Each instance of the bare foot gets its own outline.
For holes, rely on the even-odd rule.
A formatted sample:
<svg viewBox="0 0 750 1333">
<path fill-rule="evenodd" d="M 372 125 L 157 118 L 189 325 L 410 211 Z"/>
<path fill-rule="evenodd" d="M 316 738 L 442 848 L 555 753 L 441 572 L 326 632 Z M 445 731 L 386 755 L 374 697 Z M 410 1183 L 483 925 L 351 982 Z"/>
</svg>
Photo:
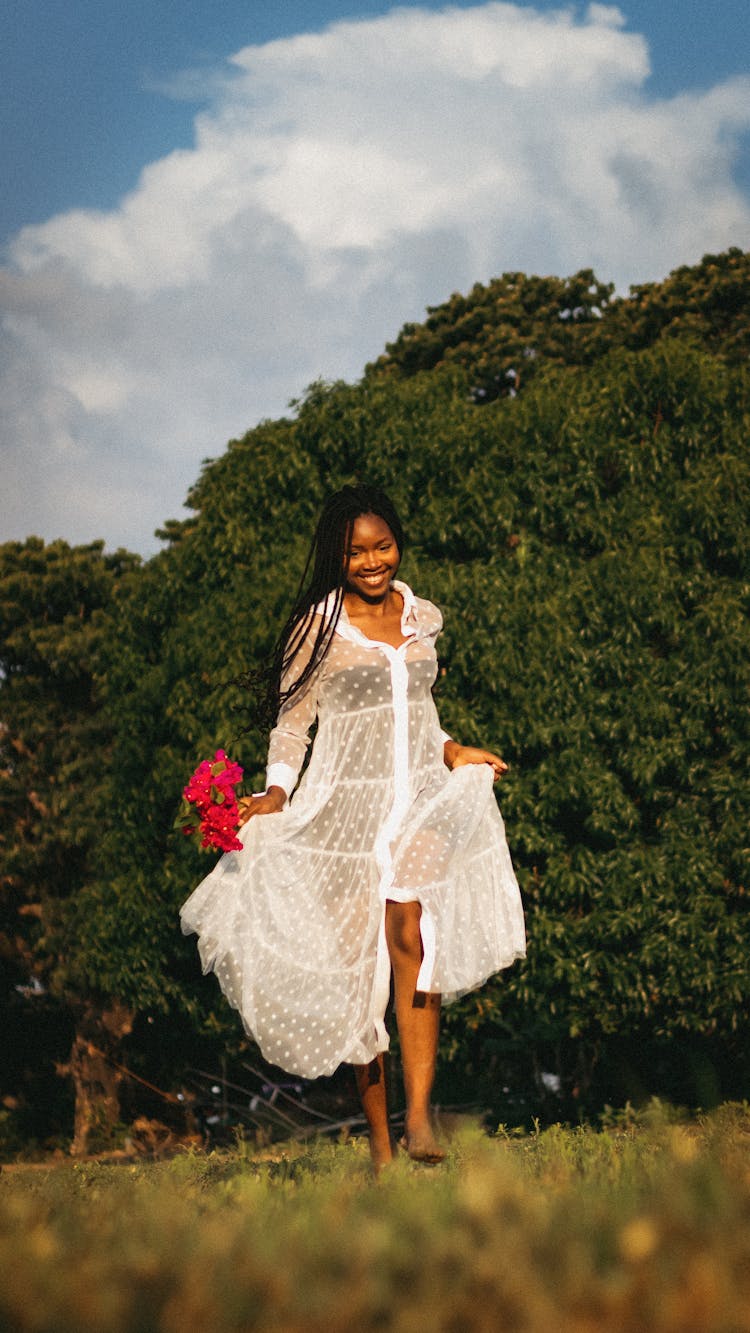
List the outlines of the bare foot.
<svg viewBox="0 0 750 1333">
<path fill-rule="evenodd" d="M 395 1159 L 395 1145 L 392 1139 L 381 1139 L 370 1135 L 370 1154 L 374 1175 L 378 1176 L 382 1170 Z"/>
<path fill-rule="evenodd" d="M 407 1126 L 401 1143 L 412 1160 L 429 1164 L 438 1164 L 445 1159 L 445 1152 L 440 1146 L 436 1139 L 429 1122 L 412 1128 Z"/>
</svg>

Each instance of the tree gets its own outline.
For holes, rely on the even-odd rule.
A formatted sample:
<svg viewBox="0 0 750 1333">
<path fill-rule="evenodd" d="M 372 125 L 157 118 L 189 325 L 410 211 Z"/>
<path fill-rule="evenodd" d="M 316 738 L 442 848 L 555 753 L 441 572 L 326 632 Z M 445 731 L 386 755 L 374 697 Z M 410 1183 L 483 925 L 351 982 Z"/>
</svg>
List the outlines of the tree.
<svg viewBox="0 0 750 1333">
<path fill-rule="evenodd" d="M 448 1012 L 446 1054 L 467 1077 L 500 1062 L 556 1066 L 566 1088 L 584 1090 L 626 1031 L 645 1043 L 682 1032 L 728 1042 L 746 1025 L 748 929 L 740 850 L 747 811 L 747 729 L 742 720 L 750 654 L 743 604 L 748 545 L 747 384 L 745 374 L 675 339 L 643 352 L 616 351 L 591 368 L 551 368 L 515 400 L 478 407 L 468 402 L 460 373 L 314 387 L 293 420 L 259 427 L 206 469 L 191 499 L 200 508 L 138 587 L 138 607 L 125 608 L 108 684 L 119 711 L 113 802 L 122 815 L 106 859 L 123 870 L 105 889 L 114 902 L 135 893 L 128 972 L 111 973 L 107 984 L 155 1007 L 189 1013 L 205 1027 L 230 1018 L 215 995 L 197 986 L 187 949 L 167 924 L 204 865 L 166 834 L 179 784 L 196 759 L 237 734 L 236 695 L 214 686 L 266 654 L 287 605 L 321 495 L 360 472 L 389 487 L 406 516 L 410 542 L 404 575 L 445 608 L 440 706 L 447 726 L 461 738 L 502 746 L 514 773 L 501 796 L 529 915 L 529 961 Z M 102 986 L 117 954 L 105 922 L 123 917 L 104 905 L 101 921 L 84 898 L 79 941 Z M 253 735 L 236 743 L 252 773 L 262 771 L 263 738 Z M 155 794 L 144 826 L 143 785 Z"/>
<path fill-rule="evenodd" d="M 124 580 L 139 568 L 137 558 L 122 551 L 105 556 L 102 541 L 81 547 L 29 538 L 25 543 L 12 542 L 0 547 L 0 789 L 2 874 L 0 878 L 0 945 L 7 979 L 1 1000 L 4 1026 L 17 1030 L 16 1015 L 25 993 L 25 1029 L 51 1029 L 55 1044 L 70 1027 L 59 1014 L 62 1003 L 70 1017 L 74 1041 L 76 1024 L 84 1021 L 89 1033 L 96 1028 L 97 1014 L 107 1013 L 107 1001 L 74 989 L 67 953 L 59 953 L 61 925 L 70 906 L 86 884 L 103 817 L 101 794 L 111 749 L 111 728 L 100 707 L 94 676 L 106 629 L 106 610 Z M 5 1059 L 17 1063 L 4 1072 L 20 1091 L 35 1079 L 30 1064 L 38 1053 L 26 1049 L 24 1061 L 8 1042 Z M 78 1058 L 80 1096 L 86 1082 L 86 1060 Z M 55 1052 L 54 1044 L 44 1053 L 50 1062 Z"/>
<path fill-rule="evenodd" d="M 589 268 L 567 278 L 529 276 L 515 272 L 507 273 L 485 286 L 477 282 L 467 298 L 457 293 L 441 306 L 428 308 L 428 317 L 422 325 L 408 323 L 379 359 L 366 370 L 371 375 L 409 376 L 442 366 L 462 366 L 467 372 L 474 401 L 488 403 L 502 396 L 512 396 L 532 380 L 542 367 L 552 364 L 582 364 L 594 358 L 601 346 L 597 324 L 611 303 L 614 285 L 600 283 Z"/>
<path fill-rule="evenodd" d="M 181 789 L 194 764 L 222 744 L 245 765 L 251 786 L 262 777 L 265 737 L 244 730 L 243 693 L 227 682 L 267 657 L 293 594 L 315 517 L 325 493 L 360 475 L 386 486 L 405 516 L 408 540 L 404 576 L 445 611 L 438 699 L 443 723 L 459 738 L 501 748 L 512 767 L 500 798 L 529 916 L 529 960 L 447 1011 L 443 1075 L 473 1083 L 491 1103 L 498 1086 L 553 1070 L 569 1096 L 594 1100 L 664 1089 L 655 1063 L 666 1042 L 737 1062 L 748 1034 L 750 923 L 744 855 L 749 800 L 747 575 L 750 533 L 747 369 L 742 352 L 750 273 L 746 257 L 731 251 L 605 309 L 606 289 L 591 291 L 603 311 L 560 320 L 560 302 L 584 297 L 560 280 L 503 279 L 485 302 L 482 288 L 425 332 L 408 337 L 417 359 L 370 368 L 359 384 L 314 384 L 289 418 L 260 424 L 204 468 L 189 497 L 190 517 L 165 527 L 166 549 L 144 565 L 106 572 L 101 610 L 79 620 L 93 638 L 87 658 L 65 657 L 61 645 L 77 643 L 68 602 L 50 622 L 43 597 L 18 613 L 27 643 L 47 643 L 54 660 L 77 662 L 81 709 L 66 712 L 58 687 L 30 655 L 0 686 L 7 722 L 11 699 L 21 701 L 30 790 L 45 793 L 65 760 L 71 812 L 84 812 L 80 849 L 73 818 L 55 830 L 83 859 L 64 860 L 76 891 L 42 897 L 42 934 L 32 944 L 65 993 L 130 1016 L 129 1057 L 175 1078 L 189 1041 L 238 1047 L 245 1038 L 212 979 L 199 977 L 194 945 L 177 931 L 177 908 L 210 862 L 170 829 Z M 505 315 L 524 294 L 530 313 L 515 343 L 543 349 L 514 398 L 472 392 L 508 352 Z M 31 836 L 3 849 L 7 865 L 23 852 L 13 892 L 34 881 Z M 105 757 L 94 800 L 90 780 L 91 734 Z M 14 547 L 10 566 L 54 560 Z M 617 1069 L 628 1046 L 637 1050 L 640 1070 Z M 98 552 L 89 557 L 91 579 L 111 559 Z M 43 739 L 70 725 L 57 750 Z M 34 697 L 48 720 L 34 732 Z M 721 292 L 735 292 L 723 324 Z M 430 344 L 440 334 L 420 370 L 420 343 Z M 49 961 L 52 939 L 62 959 L 55 970 Z M 709 348 L 695 334 L 713 325 Z M 6 792 L 17 798 L 8 759 Z M 685 1081 L 683 1097 L 703 1096 Z"/>
<path fill-rule="evenodd" d="M 750 255 L 734 247 L 721 255 L 706 255 L 699 265 L 679 267 L 665 280 L 631 287 L 629 297 L 615 297 L 613 284 L 601 283 L 588 268 L 566 279 L 508 273 L 486 285 L 476 283 L 467 297 L 455 294 L 444 304 L 430 308 L 424 324 L 406 324 L 397 338 L 367 370 L 369 376 L 409 377 L 424 370 L 460 366 L 466 373 L 474 401 L 487 404 L 500 396 L 513 396 L 550 365 L 589 365 L 615 348 L 646 349 L 664 337 L 689 340 L 734 365 L 745 364 L 750 350 L 750 321 L 747 298 L 750 281 Z"/>
</svg>

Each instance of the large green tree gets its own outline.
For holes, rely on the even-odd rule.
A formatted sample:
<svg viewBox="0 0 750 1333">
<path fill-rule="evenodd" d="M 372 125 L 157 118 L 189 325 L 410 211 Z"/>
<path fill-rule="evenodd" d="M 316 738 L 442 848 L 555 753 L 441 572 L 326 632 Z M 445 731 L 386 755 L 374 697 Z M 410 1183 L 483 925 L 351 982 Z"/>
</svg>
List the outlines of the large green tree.
<svg viewBox="0 0 750 1333">
<path fill-rule="evenodd" d="M 438 702 L 444 723 L 458 738 L 500 747 L 512 765 L 499 793 L 528 914 L 529 958 L 447 1012 L 442 1071 L 491 1100 L 504 1084 L 529 1087 L 542 1070 L 555 1071 L 568 1094 L 601 1099 L 659 1086 L 654 1051 L 709 1052 L 721 1091 L 721 1062 L 740 1061 L 748 1032 L 750 922 L 745 867 L 750 747 L 748 736 L 750 481 L 745 315 L 750 279 L 747 257 L 731 251 L 616 302 L 588 272 L 572 280 L 502 279 L 494 297 L 513 306 L 524 292 L 533 318 L 511 333 L 478 289 L 454 315 L 443 307 L 443 344 L 459 351 L 399 365 L 393 354 L 356 384 L 314 385 L 287 419 L 262 423 L 205 467 L 189 497 L 190 517 L 165 527 L 166 549 L 119 581 L 96 654 L 95 691 L 112 742 L 98 795 L 106 811 L 79 887 L 56 922 L 69 987 L 118 1002 L 135 1015 L 130 1056 L 177 1068 L 189 1041 L 239 1042 L 242 1032 L 211 979 L 200 979 L 193 942 L 178 935 L 176 909 L 210 862 L 170 829 L 181 787 L 195 762 L 221 743 L 245 763 L 251 783 L 262 776 L 265 737 L 244 729 L 243 693 L 226 682 L 266 658 L 295 588 L 316 514 L 328 490 L 365 475 L 391 491 L 407 522 L 405 577 L 446 612 Z M 481 366 L 493 374 L 525 346 L 536 350 L 514 397 L 476 393 Z M 686 1082 L 684 1095 L 701 1099 L 707 1085 Z"/>
<path fill-rule="evenodd" d="M 745 374 L 677 339 L 646 352 L 616 351 L 591 368 L 550 370 L 514 401 L 472 406 L 460 374 L 313 388 L 292 420 L 253 430 L 206 470 L 191 498 L 197 512 L 151 569 L 126 626 L 159 647 L 150 662 L 141 636 L 134 651 L 121 639 L 108 677 L 123 710 L 112 801 L 120 816 L 107 860 L 121 867 L 120 877 L 106 882 L 102 921 L 83 903 L 87 967 L 97 958 L 99 982 L 160 1008 L 174 1004 L 194 1012 L 214 994 L 195 984 L 195 969 L 168 923 L 203 864 L 166 834 L 175 793 L 193 761 L 238 733 L 237 693 L 216 686 L 266 654 L 293 589 L 316 509 L 325 491 L 363 473 L 388 486 L 405 514 L 410 540 L 405 576 L 444 607 L 446 618 L 439 700 L 445 722 L 460 738 L 501 746 L 513 767 L 500 795 L 529 913 L 529 960 L 449 1012 L 444 1055 L 469 1078 L 479 1070 L 552 1066 L 568 1088 L 584 1090 L 627 1033 L 642 1044 L 681 1033 L 731 1044 L 746 1022 L 749 932 L 741 858 L 748 809 L 745 701 L 750 657 L 746 616 L 748 535 L 747 383 Z M 131 897 L 133 947 L 123 974 L 106 925 L 126 891 Z M 252 734 L 234 745 L 254 774 L 262 772 L 263 740 Z"/>
</svg>

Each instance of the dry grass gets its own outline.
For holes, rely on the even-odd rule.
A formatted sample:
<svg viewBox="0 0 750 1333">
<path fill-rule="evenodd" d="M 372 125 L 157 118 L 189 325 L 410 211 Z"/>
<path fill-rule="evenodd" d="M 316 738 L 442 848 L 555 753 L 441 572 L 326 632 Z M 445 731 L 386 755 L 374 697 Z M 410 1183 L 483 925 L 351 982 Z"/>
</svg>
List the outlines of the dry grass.
<svg viewBox="0 0 750 1333">
<path fill-rule="evenodd" d="M 682 1124 L 658 1108 L 598 1131 L 555 1127 L 532 1135 L 464 1131 L 454 1140 L 446 1166 L 431 1170 L 400 1162 L 378 1183 L 371 1182 L 365 1142 L 288 1147 L 261 1161 L 245 1144 L 226 1154 L 191 1152 L 162 1163 L 60 1165 L 48 1170 L 4 1172 L 0 1179 L 0 1328 L 33 1333 L 244 1333 L 248 1330 L 333 1333 L 397 1330 L 401 1333 L 741 1333 L 750 1333 L 750 1107 L 743 1103 Z"/>
</svg>

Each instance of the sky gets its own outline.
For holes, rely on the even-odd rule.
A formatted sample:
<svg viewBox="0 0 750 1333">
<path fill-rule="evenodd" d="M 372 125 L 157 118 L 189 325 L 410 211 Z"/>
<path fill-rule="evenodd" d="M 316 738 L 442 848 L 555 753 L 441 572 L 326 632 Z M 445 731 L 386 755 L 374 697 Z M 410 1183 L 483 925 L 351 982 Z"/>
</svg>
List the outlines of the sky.
<svg viewBox="0 0 750 1333">
<path fill-rule="evenodd" d="M 5 0 L 0 25 L 0 542 L 34 535 L 155 552 L 154 528 L 178 516 L 202 462 L 265 417 L 277 417 L 314 379 L 356 378 L 407 320 L 421 320 L 426 308 L 505 271 L 568 274 L 587 266 L 622 290 L 732 245 L 750 249 L 750 5 L 747 0 L 622 0 L 622 4 L 408 3 L 395 7 L 372 0 L 301 0 L 273 5 L 244 0 Z"/>
</svg>

